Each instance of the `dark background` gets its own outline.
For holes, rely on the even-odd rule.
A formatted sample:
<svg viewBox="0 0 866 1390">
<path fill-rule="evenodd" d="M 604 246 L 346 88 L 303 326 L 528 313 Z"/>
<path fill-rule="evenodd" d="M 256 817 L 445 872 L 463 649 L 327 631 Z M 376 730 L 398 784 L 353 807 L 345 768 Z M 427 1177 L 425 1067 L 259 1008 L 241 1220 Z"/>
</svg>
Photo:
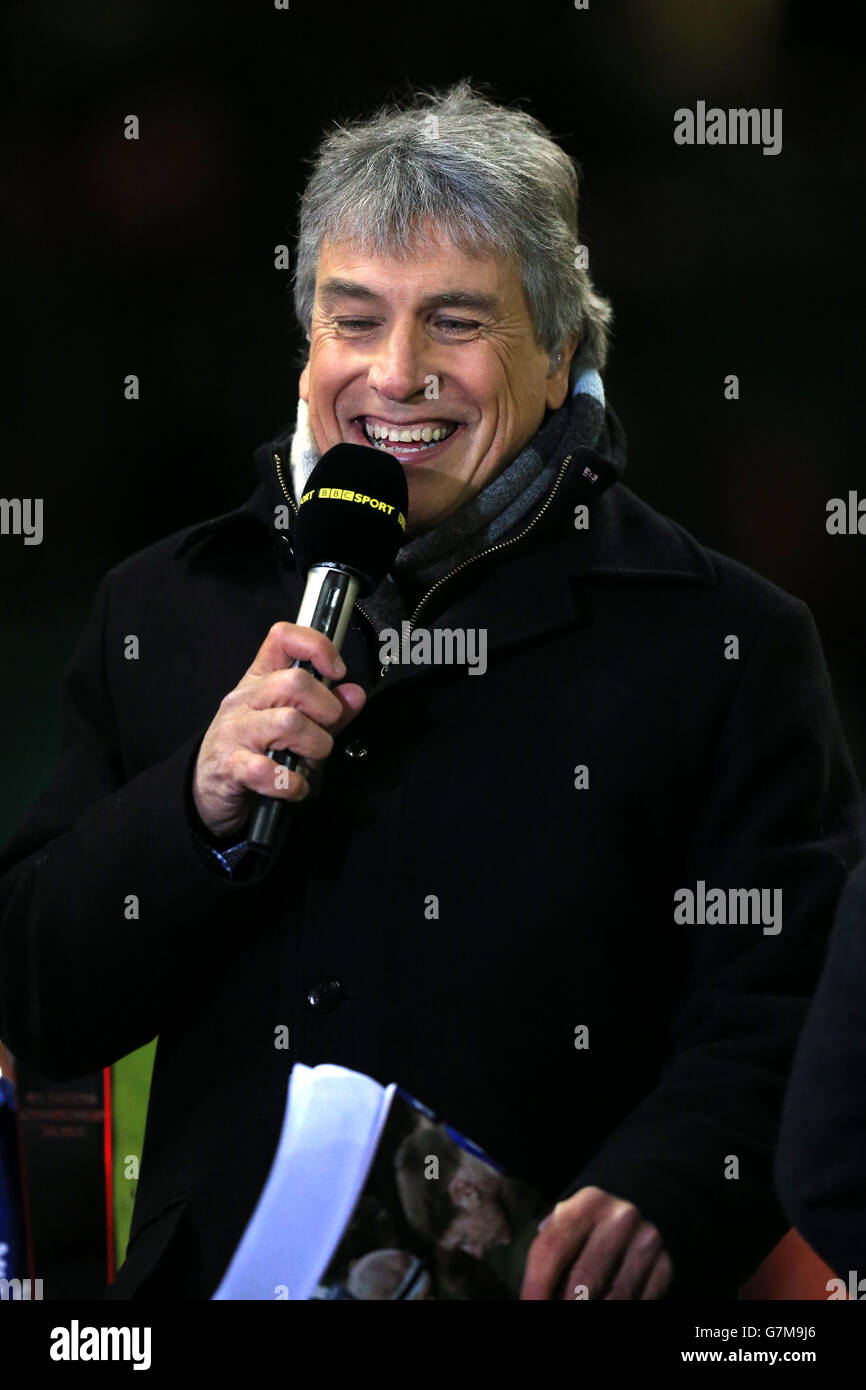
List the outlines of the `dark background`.
<svg viewBox="0 0 866 1390">
<path fill-rule="evenodd" d="M 487 83 L 494 98 L 525 103 L 579 161 L 583 172 L 582 231 L 596 285 L 615 306 L 615 340 L 604 381 L 630 439 L 629 486 L 708 544 L 748 564 L 809 603 L 821 632 L 846 732 L 862 779 L 866 776 L 866 538 L 826 535 L 826 501 L 866 487 L 862 457 L 863 232 L 861 50 L 831 6 L 770 0 L 640 0 L 575 9 L 572 0 L 515 5 L 366 3 L 346 9 L 297 0 L 284 12 L 267 3 L 193 5 L 171 0 L 28 0 L 5 9 L 9 113 L 3 142 L 12 239 L 7 258 L 2 495 L 45 498 L 42 546 L 2 535 L 5 775 L 0 800 L 0 839 L 42 787 L 58 750 L 58 685 L 102 574 L 125 556 L 173 530 L 240 505 L 254 488 L 251 451 L 296 413 L 299 335 L 293 320 L 289 273 L 273 268 L 274 245 L 293 241 L 296 205 L 308 159 L 326 123 L 370 112 L 387 97 L 468 77 Z M 717 106 L 783 107 L 783 152 L 765 157 L 759 147 L 678 147 L 673 140 L 673 112 L 700 99 Z M 740 401 L 725 401 L 722 383 L 729 372 L 740 377 Z M 141 400 L 124 400 L 123 378 L 140 376 Z M 140 118 L 139 142 L 123 139 L 123 117 Z"/>
</svg>

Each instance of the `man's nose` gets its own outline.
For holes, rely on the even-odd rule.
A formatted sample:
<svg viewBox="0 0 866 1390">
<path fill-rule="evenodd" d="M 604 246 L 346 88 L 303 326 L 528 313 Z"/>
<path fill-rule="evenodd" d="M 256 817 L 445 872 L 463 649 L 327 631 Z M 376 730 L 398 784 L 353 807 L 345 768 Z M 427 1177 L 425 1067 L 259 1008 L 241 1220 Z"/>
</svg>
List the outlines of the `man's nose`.
<svg viewBox="0 0 866 1390">
<path fill-rule="evenodd" d="M 372 350 L 368 374 L 368 384 L 381 395 L 392 400 L 406 400 L 425 389 L 425 348 L 420 335 L 413 326 L 396 326 L 383 336 Z"/>
</svg>

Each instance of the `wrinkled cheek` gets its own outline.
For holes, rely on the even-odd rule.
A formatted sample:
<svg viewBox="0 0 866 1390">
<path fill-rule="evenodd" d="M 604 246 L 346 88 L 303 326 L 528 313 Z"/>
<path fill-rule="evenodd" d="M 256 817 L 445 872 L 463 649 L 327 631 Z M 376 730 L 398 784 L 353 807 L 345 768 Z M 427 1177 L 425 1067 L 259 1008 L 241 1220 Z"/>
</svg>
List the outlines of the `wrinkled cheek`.
<svg viewBox="0 0 866 1390">
<path fill-rule="evenodd" d="M 342 440 L 342 435 L 339 424 L 332 407 L 324 408 L 313 400 L 310 407 L 310 424 L 318 449 L 323 452 Z"/>
</svg>

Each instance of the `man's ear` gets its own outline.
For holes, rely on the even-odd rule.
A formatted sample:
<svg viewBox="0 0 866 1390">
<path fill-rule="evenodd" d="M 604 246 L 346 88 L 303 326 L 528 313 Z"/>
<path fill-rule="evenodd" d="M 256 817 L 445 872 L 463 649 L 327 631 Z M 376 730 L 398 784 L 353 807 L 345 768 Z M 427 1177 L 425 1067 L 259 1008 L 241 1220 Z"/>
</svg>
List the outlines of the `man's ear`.
<svg viewBox="0 0 866 1390">
<path fill-rule="evenodd" d="M 456 1174 L 451 1180 L 448 1186 L 448 1191 L 455 1206 L 462 1209 L 471 1208 L 478 1200 L 478 1190 L 474 1182 Z"/>
<path fill-rule="evenodd" d="M 309 358 L 302 372 L 299 381 L 299 394 L 301 399 L 308 403 L 309 397 L 310 363 Z"/>
<path fill-rule="evenodd" d="M 565 401 L 568 391 L 570 365 L 578 342 L 578 334 L 571 334 L 563 342 L 559 350 L 551 357 L 550 368 L 546 380 L 546 404 L 548 409 L 553 410 L 558 409 Z"/>
</svg>

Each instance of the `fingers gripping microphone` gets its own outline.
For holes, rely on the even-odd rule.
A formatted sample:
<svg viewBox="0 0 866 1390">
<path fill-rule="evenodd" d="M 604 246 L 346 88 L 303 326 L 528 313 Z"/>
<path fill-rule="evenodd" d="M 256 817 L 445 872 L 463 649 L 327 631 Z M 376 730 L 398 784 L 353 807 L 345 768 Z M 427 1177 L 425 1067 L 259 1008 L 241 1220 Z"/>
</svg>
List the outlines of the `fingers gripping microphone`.
<svg viewBox="0 0 866 1390">
<path fill-rule="evenodd" d="M 394 456 L 367 446 L 341 443 L 324 454 L 314 469 L 299 503 L 293 536 L 294 555 L 299 573 L 307 580 L 296 622 L 324 633 L 340 650 L 356 598 L 369 594 L 383 581 L 405 537 L 408 491 L 403 469 Z M 269 853 L 277 842 L 287 813 L 284 800 L 259 794 L 247 837 L 248 844 L 261 853 Z M 286 749 L 270 750 L 266 756 L 290 771 L 306 771 L 303 757 Z M 294 663 L 330 685 L 309 662 L 298 659 Z"/>
</svg>

